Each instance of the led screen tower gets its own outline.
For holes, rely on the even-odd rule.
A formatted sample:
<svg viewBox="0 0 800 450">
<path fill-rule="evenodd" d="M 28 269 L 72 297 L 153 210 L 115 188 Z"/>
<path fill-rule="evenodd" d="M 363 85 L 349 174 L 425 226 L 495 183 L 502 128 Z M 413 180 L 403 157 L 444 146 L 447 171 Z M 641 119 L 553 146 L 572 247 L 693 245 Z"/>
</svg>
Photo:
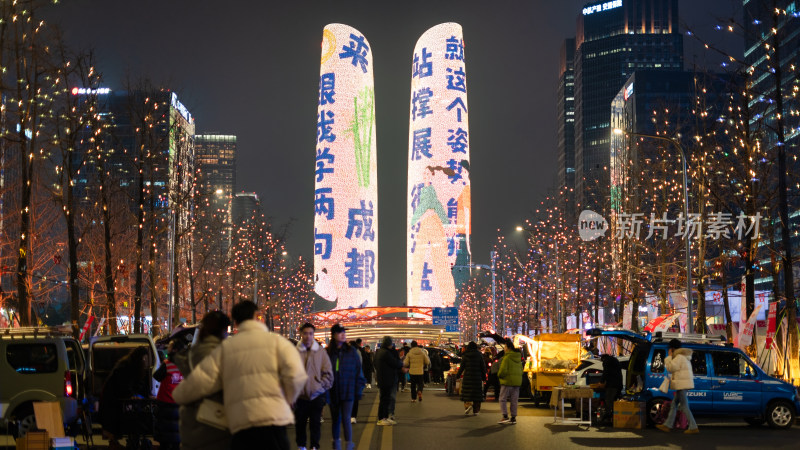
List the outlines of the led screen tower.
<svg viewBox="0 0 800 450">
<path fill-rule="evenodd" d="M 369 43 L 361 33 L 353 28 L 342 24 L 329 24 L 324 28 L 323 35 L 318 104 L 314 207 L 315 213 L 314 248 L 315 292 L 331 303 L 331 309 L 377 306 L 378 257 L 376 141 L 372 55 Z"/>
<path fill-rule="evenodd" d="M 408 200 L 407 306 L 447 307 L 455 304 L 457 290 L 469 274 L 470 252 L 469 245 L 471 212 L 470 197 L 468 117 L 464 48 L 461 26 L 455 23 L 444 23 L 427 30 L 418 41 L 413 53 L 410 113 L 409 146 Z"/>
</svg>

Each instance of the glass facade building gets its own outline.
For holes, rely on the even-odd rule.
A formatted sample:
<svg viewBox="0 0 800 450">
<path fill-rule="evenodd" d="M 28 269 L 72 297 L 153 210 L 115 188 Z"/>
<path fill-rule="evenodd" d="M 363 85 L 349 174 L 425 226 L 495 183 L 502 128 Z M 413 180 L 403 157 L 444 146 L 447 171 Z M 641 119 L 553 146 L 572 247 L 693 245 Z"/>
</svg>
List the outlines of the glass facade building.
<svg viewBox="0 0 800 450">
<path fill-rule="evenodd" d="M 683 58 L 683 40 L 678 28 L 678 0 L 614 0 L 587 4 L 579 15 L 575 43 L 574 71 L 575 75 L 574 97 L 575 167 L 575 195 L 580 209 L 588 208 L 602 211 L 608 208 L 610 121 L 610 104 L 626 81 L 634 71 L 643 69 L 664 70 L 682 70 Z"/>
<path fill-rule="evenodd" d="M 800 89 L 800 81 L 797 76 L 797 68 L 800 63 L 800 2 L 795 0 L 744 0 L 744 30 L 745 48 L 744 59 L 749 68 L 751 98 L 749 105 L 754 113 L 750 122 L 752 130 L 764 130 L 757 138 L 761 144 L 774 149 L 779 139 L 777 118 L 778 108 L 778 82 L 779 78 L 784 121 L 782 126 L 789 173 L 799 173 L 800 169 L 797 159 L 797 148 L 800 143 L 800 123 L 797 119 L 800 103 L 797 94 Z M 800 203 L 797 183 L 790 179 L 788 183 L 789 223 L 794 259 L 800 251 L 800 237 L 797 232 L 800 227 Z M 768 247 L 770 238 L 759 241 L 759 265 L 763 270 L 755 278 L 755 290 L 772 290 L 773 259 Z M 774 239 L 776 246 L 781 247 L 781 223 L 775 220 Z M 798 289 L 800 269 L 795 262 L 794 275 L 795 293 Z M 779 289 L 784 287 L 783 270 L 777 272 Z M 777 180 L 774 187 L 777 191 Z"/>
<path fill-rule="evenodd" d="M 557 95 L 557 139 L 558 153 L 557 157 L 558 169 L 558 179 L 559 187 L 564 188 L 569 192 L 575 188 L 574 120 L 574 61 L 575 39 L 570 38 L 565 40 L 561 48 L 560 55 L 559 77 Z"/>
</svg>

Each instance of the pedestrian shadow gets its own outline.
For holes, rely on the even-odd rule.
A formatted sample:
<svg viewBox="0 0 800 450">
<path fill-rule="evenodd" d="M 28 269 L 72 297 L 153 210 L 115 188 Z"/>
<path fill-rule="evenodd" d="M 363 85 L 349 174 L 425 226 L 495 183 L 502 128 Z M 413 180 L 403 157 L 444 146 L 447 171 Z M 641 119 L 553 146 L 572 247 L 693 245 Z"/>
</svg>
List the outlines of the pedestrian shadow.
<svg viewBox="0 0 800 450">
<path fill-rule="evenodd" d="M 497 424 L 479 428 L 472 429 L 468 431 L 461 435 L 461 437 L 484 437 L 499 432 L 507 427 Z"/>
<path fill-rule="evenodd" d="M 545 423 L 544 426 L 546 428 L 553 434 L 558 434 L 566 432 L 573 432 L 577 430 L 584 431 L 588 431 L 588 425 L 564 424 L 551 423 Z"/>
<path fill-rule="evenodd" d="M 418 423 L 435 422 L 447 422 L 461 420 L 466 417 L 470 417 L 463 414 L 455 414 L 453 415 L 449 415 L 445 416 L 425 418 L 424 420 L 419 420 Z"/>
<path fill-rule="evenodd" d="M 600 438 L 596 437 L 574 437 L 569 440 L 577 446 L 589 448 L 593 447 L 614 448 L 642 448 L 643 444 L 640 436 L 631 437 L 609 438 Z M 668 443 L 661 441 L 659 445 L 665 445 Z M 646 447 L 652 444 L 645 444 Z"/>
</svg>

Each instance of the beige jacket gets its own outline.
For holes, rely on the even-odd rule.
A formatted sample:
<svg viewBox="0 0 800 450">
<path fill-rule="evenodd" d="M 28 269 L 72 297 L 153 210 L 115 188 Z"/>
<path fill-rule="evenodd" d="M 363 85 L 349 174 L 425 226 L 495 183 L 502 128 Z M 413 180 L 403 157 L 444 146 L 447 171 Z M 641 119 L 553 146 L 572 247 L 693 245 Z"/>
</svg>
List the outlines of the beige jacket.
<svg viewBox="0 0 800 450">
<path fill-rule="evenodd" d="M 307 376 L 298 352 L 290 341 L 279 335 L 268 331 L 264 324 L 253 320 L 247 320 L 239 325 L 237 334 L 228 338 L 200 363 L 183 382 L 179 384 L 173 393 L 174 400 L 181 405 L 192 403 L 220 390 L 224 390 L 224 405 L 229 428 L 232 434 L 249 428 L 265 426 L 284 426 L 294 423 L 294 415 L 290 406 L 296 399 L 306 382 Z"/>
<path fill-rule="evenodd" d="M 332 387 L 334 376 L 330 359 L 326 351 L 315 341 L 309 350 L 301 341 L 296 345 L 304 364 L 308 378 L 298 398 L 306 400 L 312 400 L 323 394 Z"/>
<path fill-rule="evenodd" d="M 670 375 L 671 382 L 670 387 L 674 390 L 685 390 L 694 388 L 694 378 L 691 364 L 692 350 L 685 348 L 681 348 L 674 351 L 672 356 L 665 357 L 665 366 Z"/>
<path fill-rule="evenodd" d="M 429 358 L 427 352 L 420 347 L 412 347 L 404 359 L 404 367 L 409 368 L 409 375 L 423 375 L 425 370 L 425 366 L 429 366 L 431 363 Z"/>
</svg>

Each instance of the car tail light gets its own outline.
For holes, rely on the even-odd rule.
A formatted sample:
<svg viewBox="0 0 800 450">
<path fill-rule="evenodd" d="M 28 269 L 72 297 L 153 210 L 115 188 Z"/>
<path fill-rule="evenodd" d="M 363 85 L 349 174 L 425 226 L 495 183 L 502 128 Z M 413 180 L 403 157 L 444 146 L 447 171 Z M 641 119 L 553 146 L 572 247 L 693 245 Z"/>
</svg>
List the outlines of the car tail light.
<svg viewBox="0 0 800 450">
<path fill-rule="evenodd" d="M 65 395 L 70 397 L 74 397 L 74 391 L 72 381 L 71 373 L 69 371 L 65 371 Z"/>
</svg>

